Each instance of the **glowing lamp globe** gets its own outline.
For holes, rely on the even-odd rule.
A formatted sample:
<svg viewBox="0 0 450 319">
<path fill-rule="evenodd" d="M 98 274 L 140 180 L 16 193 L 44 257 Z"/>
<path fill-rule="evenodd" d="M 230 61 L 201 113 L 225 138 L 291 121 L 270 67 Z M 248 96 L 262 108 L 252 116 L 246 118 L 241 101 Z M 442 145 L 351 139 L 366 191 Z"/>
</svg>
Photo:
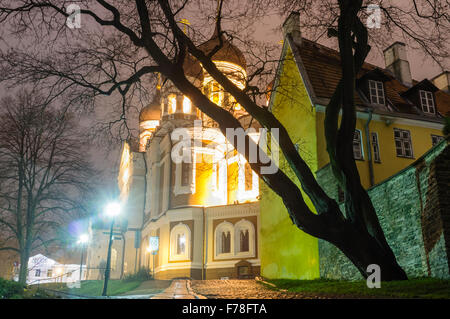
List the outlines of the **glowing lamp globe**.
<svg viewBox="0 0 450 319">
<path fill-rule="evenodd" d="M 84 244 L 88 242 L 89 240 L 89 235 L 87 234 L 82 234 L 79 237 L 79 239 L 78 243 L 80 244 Z"/>
<path fill-rule="evenodd" d="M 117 202 L 112 202 L 108 204 L 105 209 L 105 214 L 110 217 L 115 217 L 119 215 L 121 210 L 121 205 Z"/>
</svg>

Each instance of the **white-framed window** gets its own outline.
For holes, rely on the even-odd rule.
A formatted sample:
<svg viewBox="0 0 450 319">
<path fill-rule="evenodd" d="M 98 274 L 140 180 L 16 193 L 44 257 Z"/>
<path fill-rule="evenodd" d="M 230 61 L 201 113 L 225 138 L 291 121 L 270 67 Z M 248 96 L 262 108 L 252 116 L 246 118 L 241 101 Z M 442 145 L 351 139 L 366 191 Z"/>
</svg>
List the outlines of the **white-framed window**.
<svg viewBox="0 0 450 319">
<path fill-rule="evenodd" d="M 411 139 L 410 131 L 396 128 L 394 128 L 394 136 L 396 151 L 397 156 L 400 157 L 404 157 L 413 158 L 413 153 Z"/>
<path fill-rule="evenodd" d="M 219 259 L 224 258 L 230 258 L 234 256 L 234 227 L 232 223 L 224 221 L 217 226 L 215 230 L 215 257 Z"/>
<path fill-rule="evenodd" d="M 190 251 L 191 231 L 188 225 L 180 223 L 173 227 L 170 234 L 170 255 L 169 260 L 171 261 L 190 260 Z"/>
<path fill-rule="evenodd" d="M 433 135 L 434 134 L 431 135 L 432 141 L 432 146 L 434 146 L 443 140 L 444 140 L 444 137 L 443 136 Z"/>
<path fill-rule="evenodd" d="M 363 148 L 361 132 L 360 130 L 355 130 L 353 140 L 353 151 L 354 159 L 363 160 Z"/>
<path fill-rule="evenodd" d="M 433 94 L 432 92 L 420 90 L 420 92 L 419 90 L 420 96 L 421 106 L 424 113 L 433 114 L 435 114 L 435 107 L 434 103 Z"/>
<path fill-rule="evenodd" d="M 41 270 L 40 269 L 36 269 L 35 272 L 35 277 L 40 277 L 41 275 Z"/>
<path fill-rule="evenodd" d="M 246 257 L 246 258 L 255 256 L 255 229 L 253 223 L 245 219 L 243 219 L 236 223 L 234 227 L 235 235 L 235 246 L 236 256 L 241 258 Z"/>
<path fill-rule="evenodd" d="M 370 99 L 371 103 L 382 105 L 385 105 L 385 98 L 384 91 L 383 82 L 379 81 L 370 80 L 368 81 L 369 85 L 369 91 Z"/>
<path fill-rule="evenodd" d="M 381 162 L 380 155 L 379 144 L 378 139 L 378 135 L 376 132 L 372 132 L 371 135 L 371 140 L 373 152 L 373 158 L 374 162 L 379 163 Z"/>
<path fill-rule="evenodd" d="M 47 277 L 52 277 L 53 274 L 52 269 L 48 269 L 47 272 Z"/>
</svg>

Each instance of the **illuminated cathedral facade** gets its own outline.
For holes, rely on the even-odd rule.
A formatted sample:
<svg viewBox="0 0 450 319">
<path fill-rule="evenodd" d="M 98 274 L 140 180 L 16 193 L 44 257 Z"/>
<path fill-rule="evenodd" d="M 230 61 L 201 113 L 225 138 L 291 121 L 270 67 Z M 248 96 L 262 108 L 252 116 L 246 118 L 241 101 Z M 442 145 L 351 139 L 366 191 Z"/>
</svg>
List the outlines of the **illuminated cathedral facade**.
<svg viewBox="0 0 450 319">
<path fill-rule="evenodd" d="M 142 110 L 139 117 L 139 140 L 126 142 L 122 147 L 118 179 L 122 212 L 114 230 L 111 258 L 111 278 L 120 278 L 144 268 L 154 273 L 156 279 L 167 279 L 188 277 L 193 279 L 250 278 L 259 275 L 260 263 L 258 244 L 259 214 L 259 178 L 246 161 L 227 141 L 215 122 L 203 113 L 168 80 L 157 87 L 152 103 Z M 194 59 L 188 56 L 184 64 L 185 76 L 216 104 L 232 112 L 242 123 L 244 128 L 248 128 L 252 123 L 248 114 Z M 87 257 L 88 279 L 101 279 L 106 260 L 109 235 L 108 222 L 97 221 L 90 224 L 90 240 Z M 244 88 L 246 76 L 246 64 L 243 53 L 223 37 L 223 46 L 212 58 L 217 67 L 239 87 Z M 173 151 L 181 141 L 172 133 L 181 128 L 188 133 L 192 142 L 186 151 L 190 160 L 180 162 L 173 159 Z M 208 54 L 220 42 L 216 31 L 211 39 L 198 47 Z M 256 143 L 259 139 L 258 126 L 249 135 Z"/>
</svg>

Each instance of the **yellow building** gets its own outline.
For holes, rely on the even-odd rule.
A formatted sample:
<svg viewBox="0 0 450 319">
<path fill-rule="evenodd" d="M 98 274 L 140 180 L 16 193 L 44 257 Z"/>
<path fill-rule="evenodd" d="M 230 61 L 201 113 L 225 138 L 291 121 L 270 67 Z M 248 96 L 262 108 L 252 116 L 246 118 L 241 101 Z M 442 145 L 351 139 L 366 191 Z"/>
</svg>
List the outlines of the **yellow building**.
<svg viewBox="0 0 450 319">
<path fill-rule="evenodd" d="M 141 111 L 139 119 L 140 134 L 139 141 L 125 143 L 122 149 L 118 180 L 121 201 L 123 205 L 122 216 L 114 235 L 111 258 L 112 279 L 136 272 L 141 268 L 150 268 L 158 279 L 169 279 L 179 277 L 188 277 L 197 279 L 254 277 L 259 274 L 259 179 L 242 156 L 232 148 L 218 128 L 217 124 L 200 111 L 168 80 L 158 87 L 153 102 Z M 185 74 L 192 83 L 203 90 L 215 104 L 233 111 L 234 115 L 244 123 L 249 122 L 249 116 L 204 70 L 198 62 L 188 56 L 184 64 Z M 98 221 L 91 224 L 91 243 L 88 249 L 88 279 L 101 279 L 101 269 L 105 267 L 108 241 L 107 222 Z M 246 75 L 246 63 L 242 53 L 223 37 L 223 46 L 213 57 L 214 63 L 238 86 L 243 88 Z M 211 52 L 220 42 L 216 31 L 210 40 L 198 47 L 206 53 Z M 259 138 L 259 132 L 249 134 L 256 142 Z M 157 251 L 152 251 L 155 238 L 158 242 Z"/>
<path fill-rule="evenodd" d="M 397 42 L 384 50 L 385 68 L 365 63 L 361 71 L 357 76 L 355 98 L 357 109 L 357 121 L 354 139 L 354 155 L 363 185 L 367 188 L 379 183 L 411 164 L 443 138 L 443 117 L 449 115 L 450 105 L 450 95 L 439 88 L 448 88 L 448 72 L 432 80 L 438 87 L 426 79 L 419 82 L 412 79 L 404 43 Z M 293 141 L 314 173 L 327 165 L 329 161 L 324 134 L 324 120 L 326 107 L 341 77 L 340 57 L 337 51 L 303 38 L 300 30 L 298 13 L 292 13 L 283 25 L 284 39 L 281 57 L 269 102 L 269 108 L 287 129 Z M 264 185 L 261 185 L 261 275 L 271 278 L 298 278 L 311 279 L 319 276 L 317 240 L 297 229 L 291 222 L 280 198 Z M 281 167 L 289 176 L 294 176 L 288 167 L 284 166 L 281 160 Z M 340 190 L 336 189 L 336 197 L 343 195 Z"/>
</svg>

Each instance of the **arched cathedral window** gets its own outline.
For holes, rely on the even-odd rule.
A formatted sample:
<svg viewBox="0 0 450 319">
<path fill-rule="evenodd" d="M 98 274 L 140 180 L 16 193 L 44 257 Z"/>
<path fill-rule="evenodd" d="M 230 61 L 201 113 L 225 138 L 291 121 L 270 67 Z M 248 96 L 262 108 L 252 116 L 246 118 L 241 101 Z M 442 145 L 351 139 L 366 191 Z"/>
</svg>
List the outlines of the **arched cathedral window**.
<svg viewBox="0 0 450 319">
<path fill-rule="evenodd" d="M 236 255 L 242 257 L 251 257 L 255 256 L 255 244 L 256 240 L 255 235 L 255 229 L 253 223 L 245 219 L 243 219 L 235 224 L 236 244 Z"/>
<path fill-rule="evenodd" d="M 240 232 L 240 252 L 248 252 L 249 250 L 249 233 L 248 229 L 241 229 Z"/>
<path fill-rule="evenodd" d="M 222 238 L 221 253 L 230 253 L 231 251 L 231 236 L 230 231 L 223 231 L 222 234 Z"/>
<path fill-rule="evenodd" d="M 190 228 L 186 224 L 180 223 L 174 227 L 173 227 L 170 233 L 170 253 L 169 260 L 173 261 L 184 260 L 190 260 L 190 247 L 191 235 Z"/>
<path fill-rule="evenodd" d="M 188 114 L 192 113 L 191 112 L 192 104 L 190 100 L 190 99 L 185 96 L 183 99 L 183 113 Z"/>
<path fill-rule="evenodd" d="M 234 239 L 234 229 L 233 224 L 224 221 L 217 226 L 215 230 L 215 254 L 216 258 L 227 258 L 231 257 L 234 253 L 233 245 Z"/>
</svg>

